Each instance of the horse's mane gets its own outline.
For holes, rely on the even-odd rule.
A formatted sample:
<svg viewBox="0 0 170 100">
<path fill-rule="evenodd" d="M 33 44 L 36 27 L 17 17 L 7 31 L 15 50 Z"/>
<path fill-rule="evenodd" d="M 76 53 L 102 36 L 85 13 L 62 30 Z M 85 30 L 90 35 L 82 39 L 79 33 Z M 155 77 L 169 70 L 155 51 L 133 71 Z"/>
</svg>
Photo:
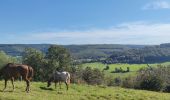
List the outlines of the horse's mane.
<svg viewBox="0 0 170 100">
<path fill-rule="evenodd" d="M 15 64 L 13 63 L 7 63 L 7 64 L 3 66 L 0 70 L 0 77 L 2 75 L 5 68 L 9 66 Z"/>
<path fill-rule="evenodd" d="M 12 65 L 14 65 L 14 63 L 9 63 L 4 66 L 6 67 Z"/>
</svg>

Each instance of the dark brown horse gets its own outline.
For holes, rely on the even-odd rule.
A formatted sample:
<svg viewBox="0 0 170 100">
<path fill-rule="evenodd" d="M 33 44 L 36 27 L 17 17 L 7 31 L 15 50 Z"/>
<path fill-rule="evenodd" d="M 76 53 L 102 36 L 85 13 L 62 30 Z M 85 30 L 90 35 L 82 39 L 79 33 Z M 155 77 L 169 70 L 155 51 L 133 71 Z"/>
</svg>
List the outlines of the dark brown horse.
<svg viewBox="0 0 170 100">
<path fill-rule="evenodd" d="M 25 91 L 29 92 L 30 88 L 30 81 L 33 76 L 33 69 L 32 67 L 27 65 L 19 64 L 8 63 L 8 64 L 3 67 L 0 71 L 0 75 L 2 75 L 5 80 L 5 86 L 3 90 L 3 91 L 5 90 L 7 85 L 7 81 L 10 79 L 12 83 L 13 89 L 14 91 L 14 85 L 13 83 L 15 78 L 22 76 L 22 80 L 23 78 L 26 82 L 27 86 Z"/>
</svg>

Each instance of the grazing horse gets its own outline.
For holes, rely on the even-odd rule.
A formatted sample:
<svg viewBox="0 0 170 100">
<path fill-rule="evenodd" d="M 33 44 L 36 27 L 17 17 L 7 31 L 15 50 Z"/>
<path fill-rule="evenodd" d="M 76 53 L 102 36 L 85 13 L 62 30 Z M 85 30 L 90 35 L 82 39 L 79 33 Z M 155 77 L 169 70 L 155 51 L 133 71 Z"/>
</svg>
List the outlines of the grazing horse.
<svg viewBox="0 0 170 100">
<path fill-rule="evenodd" d="M 61 82 L 65 82 L 65 83 L 68 91 L 68 86 L 70 83 L 70 76 L 69 72 L 63 71 L 64 72 L 59 72 L 57 71 L 52 74 L 52 75 L 49 79 L 47 83 L 47 87 L 48 87 L 52 84 L 50 83 L 53 82 L 55 83 L 55 87 L 56 89 L 56 84 L 59 83 L 60 87 L 61 90 Z"/>
<path fill-rule="evenodd" d="M 29 92 L 30 88 L 29 85 L 30 87 L 30 80 L 32 79 L 33 75 L 33 69 L 32 67 L 27 65 L 19 64 L 7 63 L 9 64 L 5 65 L 1 70 L 0 68 L 0 75 L 2 75 L 5 80 L 5 86 L 3 90 L 3 91 L 5 90 L 7 85 L 7 81 L 10 79 L 12 83 L 13 89 L 14 92 L 14 85 L 13 83 L 15 78 L 22 76 L 22 77 L 26 82 L 27 86 L 25 91 L 28 92 Z"/>
</svg>

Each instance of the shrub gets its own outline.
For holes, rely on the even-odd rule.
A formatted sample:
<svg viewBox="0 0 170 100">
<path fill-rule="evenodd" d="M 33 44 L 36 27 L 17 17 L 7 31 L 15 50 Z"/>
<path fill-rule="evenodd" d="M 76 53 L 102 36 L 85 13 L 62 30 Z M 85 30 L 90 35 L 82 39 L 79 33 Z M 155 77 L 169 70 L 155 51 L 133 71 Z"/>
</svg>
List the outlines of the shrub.
<svg viewBox="0 0 170 100">
<path fill-rule="evenodd" d="M 120 66 L 120 68 L 115 68 L 115 70 L 110 72 L 113 73 L 123 73 L 130 72 L 130 68 L 128 67 L 127 66 L 127 70 L 123 70 Z"/>
<path fill-rule="evenodd" d="M 170 92 L 170 85 L 167 85 L 164 89 L 163 91 L 166 92 Z"/>
<path fill-rule="evenodd" d="M 94 68 L 96 69 L 92 69 L 89 67 L 85 67 L 87 68 L 83 71 L 82 78 L 89 84 L 93 84 L 91 85 L 97 84 L 98 85 L 103 83 L 104 79 L 104 73 L 99 70 L 100 69 Z"/>
<path fill-rule="evenodd" d="M 109 66 L 108 65 L 102 70 L 109 70 Z"/>
<path fill-rule="evenodd" d="M 120 77 L 118 77 L 114 79 L 115 84 L 116 86 L 120 86 L 122 81 Z"/>
<path fill-rule="evenodd" d="M 82 78 L 83 74 L 83 72 L 84 70 L 82 65 L 75 65 L 70 68 L 71 78 L 71 83 L 83 84 L 86 83 L 84 79 Z"/>
<path fill-rule="evenodd" d="M 163 86 L 163 83 L 161 79 L 159 78 L 161 77 L 153 76 L 147 76 L 149 77 L 145 77 L 142 81 L 141 79 L 140 88 L 143 89 L 155 91 L 160 91 Z"/>
<path fill-rule="evenodd" d="M 163 77 L 164 76 L 163 74 L 163 70 L 159 68 L 148 68 L 146 69 L 141 69 L 137 77 L 136 76 L 135 88 L 149 90 L 156 91 L 160 91 L 163 87 L 163 86 L 165 83 L 165 81 Z"/>
<path fill-rule="evenodd" d="M 130 76 L 126 78 L 125 78 L 122 83 L 122 87 L 129 88 L 134 88 L 135 85 L 134 78 Z"/>
<path fill-rule="evenodd" d="M 120 77 L 117 77 L 113 79 L 110 75 L 110 77 L 106 77 L 108 78 L 104 80 L 107 80 L 107 86 L 120 86 L 122 81 Z"/>
<path fill-rule="evenodd" d="M 130 68 L 128 66 L 126 72 L 130 72 Z"/>
</svg>

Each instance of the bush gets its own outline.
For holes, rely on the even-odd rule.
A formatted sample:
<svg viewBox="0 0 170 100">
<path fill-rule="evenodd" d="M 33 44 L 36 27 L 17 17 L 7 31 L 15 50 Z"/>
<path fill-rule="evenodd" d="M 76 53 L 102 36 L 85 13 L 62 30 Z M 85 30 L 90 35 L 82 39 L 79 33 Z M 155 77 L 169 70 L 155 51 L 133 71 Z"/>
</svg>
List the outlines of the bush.
<svg viewBox="0 0 170 100">
<path fill-rule="evenodd" d="M 115 70 L 110 73 L 123 73 L 130 72 L 130 68 L 128 67 L 127 66 L 127 70 L 123 70 L 120 66 L 120 68 L 115 68 Z"/>
<path fill-rule="evenodd" d="M 89 84 L 94 85 L 95 84 L 99 85 L 103 83 L 104 79 L 104 73 L 99 70 L 100 69 L 94 68 L 96 69 L 91 69 L 90 67 L 86 67 L 86 68 L 83 72 L 82 78 Z"/>
<path fill-rule="evenodd" d="M 149 76 L 145 77 L 142 81 L 141 79 L 140 85 L 141 90 L 142 89 L 156 91 L 160 91 L 162 89 L 163 85 L 163 83 L 161 79 L 159 78 L 161 77 L 155 76 Z"/>
<path fill-rule="evenodd" d="M 167 75 L 164 75 L 164 70 L 162 68 L 164 67 L 160 67 L 156 68 L 153 68 L 141 69 L 137 77 L 136 78 L 135 88 L 149 90 L 155 91 L 159 91 L 162 90 L 163 87 L 166 82 L 165 79 L 166 79 L 165 76 Z"/>
<path fill-rule="evenodd" d="M 125 78 L 122 82 L 122 87 L 131 88 L 142 89 L 155 91 L 159 91 L 163 90 L 165 92 L 170 92 L 170 84 L 169 86 L 170 81 L 169 76 L 170 78 L 170 67 L 167 67 L 160 65 L 157 66 L 159 67 L 153 68 L 152 67 L 148 68 L 140 69 L 137 76 L 135 77 L 131 77 Z"/>
<path fill-rule="evenodd" d="M 120 77 L 117 77 L 113 79 L 110 75 L 110 77 L 107 77 L 105 80 L 107 81 L 106 85 L 109 86 L 120 86 L 122 81 Z"/>
<path fill-rule="evenodd" d="M 130 72 L 130 68 L 128 66 L 126 72 Z"/>
<path fill-rule="evenodd" d="M 75 83 L 80 84 L 85 83 L 85 82 L 82 78 L 83 69 L 81 65 L 77 65 L 79 66 L 72 66 L 71 69 L 70 74 L 71 72 L 71 83 Z"/>
<path fill-rule="evenodd" d="M 116 86 L 120 86 L 122 81 L 120 77 L 118 77 L 114 79 L 115 84 Z"/>
<path fill-rule="evenodd" d="M 108 65 L 102 70 L 109 70 L 109 66 Z"/>
<path fill-rule="evenodd" d="M 130 77 L 125 78 L 122 83 L 122 87 L 129 88 L 134 88 L 135 84 L 134 80 L 135 82 L 134 78 L 129 76 Z"/>
<path fill-rule="evenodd" d="M 170 92 L 170 85 L 167 85 L 164 89 L 163 91 L 166 92 Z"/>
</svg>

